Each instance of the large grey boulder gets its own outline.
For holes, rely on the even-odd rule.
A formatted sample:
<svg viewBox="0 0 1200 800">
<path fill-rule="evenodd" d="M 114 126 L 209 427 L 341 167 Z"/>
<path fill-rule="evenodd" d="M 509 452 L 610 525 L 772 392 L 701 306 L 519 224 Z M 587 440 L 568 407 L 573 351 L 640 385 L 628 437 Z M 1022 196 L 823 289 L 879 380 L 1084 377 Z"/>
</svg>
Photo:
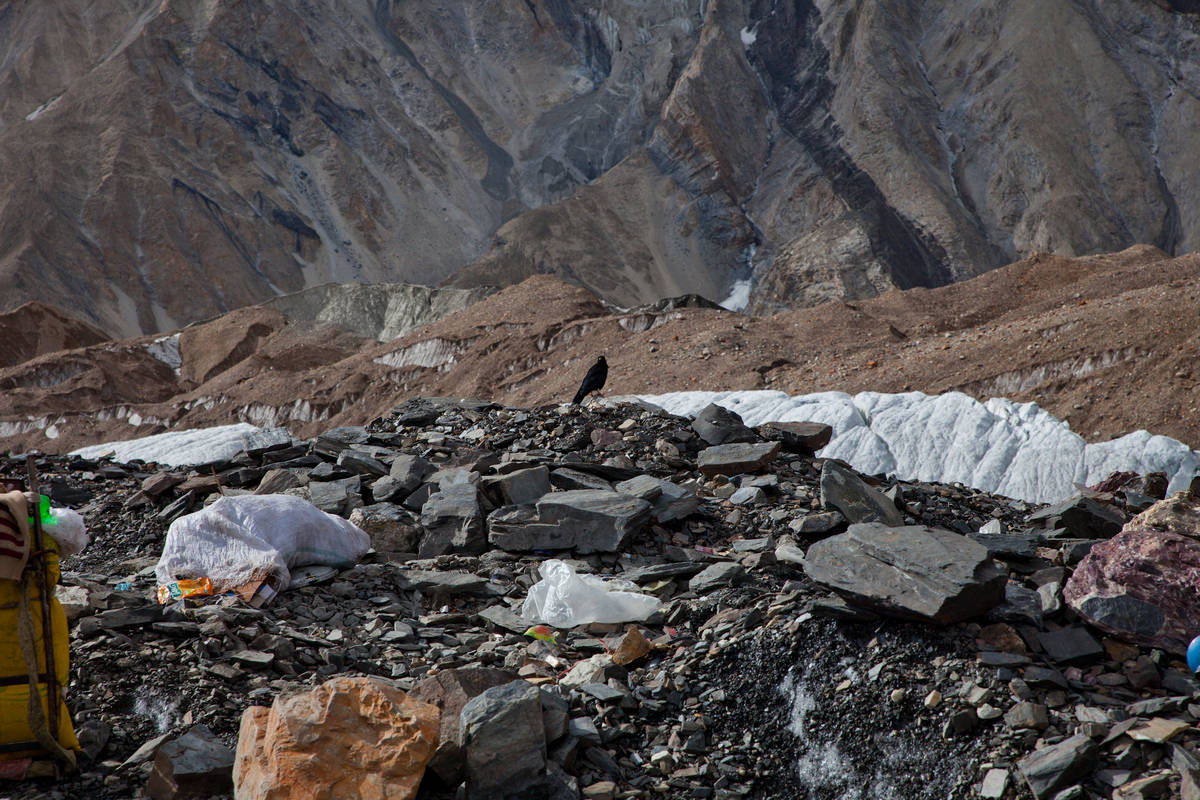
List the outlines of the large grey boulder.
<svg viewBox="0 0 1200 800">
<path fill-rule="evenodd" d="M 988 556 L 986 548 L 967 538 L 949 531 L 921 526 L 890 527 L 879 523 L 854 524 L 844 533 L 814 543 L 806 553 L 804 568 L 811 579 L 850 599 L 853 603 L 892 616 L 949 624 L 984 613 L 1004 600 L 1007 575 Z"/>
<path fill-rule="evenodd" d="M 827 460 L 823 463 L 820 479 L 821 502 L 825 508 L 836 508 L 852 523 L 879 522 L 894 526 L 904 525 L 903 515 L 892 500 L 868 484 L 852 471 L 831 460 Z"/>
<path fill-rule="evenodd" d="M 435 705 L 441 711 L 440 720 L 439 743 L 433 759 L 427 766 L 449 785 L 455 785 L 461 782 L 465 761 L 461 740 L 460 717 L 462 709 L 470 700 L 488 689 L 509 683 L 517 678 L 514 673 L 498 669 L 484 668 L 459 668 L 440 671 L 417 684 L 409 694 L 410 698 Z"/>
<path fill-rule="evenodd" d="M 758 438 L 754 431 L 745 426 L 739 414 L 715 404 L 710 404 L 698 413 L 692 423 L 692 428 L 708 445 L 745 442 L 756 442 Z"/>
<path fill-rule="evenodd" d="M 443 488 L 430 496 L 421 508 L 421 524 L 426 530 L 418 551 L 421 559 L 451 553 L 479 554 L 488 549 L 483 518 L 476 485 L 469 482 L 443 483 Z"/>
<path fill-rule="evenodd" d="M 576 553 L 614 552 L 621 549 L 629 535 L 640 530 L 651 517 L 650 502 L 615 492 L 600 490 L 572 490 L 544 495 L 534 506 L 510 506 L 496 510 L 488 518 L 488 541 L 494 546 L 511 551 L 552 550 L 574 549 Z"/>
<path fill-rule="evenodd" d="M 617 483 L 614 488 L 617 492 L 648 501 L 653 505 L 653 516 L 657 522 L 662 523 L 683 518 L 696 511 L 699 505 L 699 498 L 696 494 L 670 481 L 647 475 L 643 475 Z"/>
<path fill-rule="evenodd" d="M 781 446 L 779 442 L 746 444 L 728 444 L 709 447 L 699 453 L 698 468 L 707 477 L 712 478 L 719 474 L 730 476 L 739 474 L 757 472 L 767 467 L 778 453 Z"/>
<path fill-rule="evenodd" d="M 541 694 L 538 688 L 523 680 L 516 681 L 488 689 L 465 703 L 460 716 L 460 742 L 465 750 L 467 793 L 468 800 L 527 798 L 545 783 L 546 745 Z"/>
</svg>

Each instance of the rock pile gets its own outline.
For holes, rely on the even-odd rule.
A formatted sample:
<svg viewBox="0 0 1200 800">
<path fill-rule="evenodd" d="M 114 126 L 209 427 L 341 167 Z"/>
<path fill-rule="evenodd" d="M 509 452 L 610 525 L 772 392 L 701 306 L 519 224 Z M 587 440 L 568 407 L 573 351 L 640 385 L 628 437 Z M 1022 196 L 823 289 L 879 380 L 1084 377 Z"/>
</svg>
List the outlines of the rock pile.
<svg viewBox="0 0 1200 800">
<path fill-rule="evenodd" d="M 235 779 L 243 797 L 272 797 L 285 782 L 315 789 L 329 777 L 298 745 L 332 757 L 344 773 L 337 797 L 499 798 L 982 797 L 1197 797 L 1200 697 L 1172 639 L 1143 641 L 1137 629 L 1091 613 L 1099 577 L 1112 581 L 1105 548 L 1140 530 L 1200 539 L 1187 498 L 1155 504 L 1155 481 L 1099 492 L 1049 510 L 951 485 L 890 482 L 812 456 L 820 430 L 748 429 L 733 415 L 709 413 L 696 422 L 637 406 L 514 409 L 471 401 L 420 398 L 363 427 L 333 429 L 315 439 L 256 450 L 190 471 L 56 457 L 37 459 L 49 495 L 83 512 L 94 543 L 64 564 L 63 599 L 72 617 L 70 706 L 84 751 L 78 775 L 17 784 L 13 797 L 182 798 L 227 791 Z M 231 596 L 154 603 L 154 570 L 168 523 L 220 496 L 250 492 L 295 494 L 368 532 L 374 550 L 351 568 L 295 567 L 290 585 L 269 603 L 255 605 Z M 621 578 L 661 601 L 649 618 L 527 635 L 521 606 L 548 558 L 562 559 L 580 573 Z M 1172 598 L 1143 592 L 1137 601 L 1169 614 Z M 0 478 L 17 476 L 18 464 L 0 460 Z M 1183 572 L 1176 586 L 1200 590 Z"/>
</svg>

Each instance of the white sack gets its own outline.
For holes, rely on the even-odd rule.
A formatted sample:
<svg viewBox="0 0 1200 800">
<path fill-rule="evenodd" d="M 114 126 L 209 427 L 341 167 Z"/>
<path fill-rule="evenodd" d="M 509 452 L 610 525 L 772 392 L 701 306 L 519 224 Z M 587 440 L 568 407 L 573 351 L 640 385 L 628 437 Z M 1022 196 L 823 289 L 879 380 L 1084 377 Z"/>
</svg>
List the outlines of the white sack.
<svg viewBox="0 0 1200 800">
<path fill-rule="evenodd" d="M 179 579 L 209 577 L 217 594 L 273 574 L 279 577 L 281 591 L 290 581 L 290 567 L 310 565 L 348 566 L 358 561 L 370 548 L 370 538 L 366 533 L 343 518 L 322 511 L 304 499 L 289 495 L 246 495 L 222 498 L 203 510 L 180 517 L 171 524 L 155 571 L 159 586 Z"/>
</svg>

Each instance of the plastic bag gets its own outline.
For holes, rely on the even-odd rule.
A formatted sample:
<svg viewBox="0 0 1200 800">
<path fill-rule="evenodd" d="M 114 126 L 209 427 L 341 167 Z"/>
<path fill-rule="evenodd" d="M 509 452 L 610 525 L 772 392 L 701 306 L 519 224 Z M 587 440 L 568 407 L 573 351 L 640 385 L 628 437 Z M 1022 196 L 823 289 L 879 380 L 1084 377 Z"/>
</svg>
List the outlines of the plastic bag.
<svg viewBox="0 0 1200 800">
<path fill-rule="evenodd" d="M 653 596 L 625 590 L 637 587 L 626 581 L 606 581 L 594 576 L 577 574 L 571 566 L 559 560 L 548 560 L 540 565 L 541 580 L 531 587 L 522 609 L 522 615 L 527 621 L 544 623 L 557 628 L 568 628 L 593 622 L 618 623 L 644 620 L 658 608 L 660 602 Z"/>
<path fill-rule="evenodd" d="M 356 563 L 370 548 L 369 535 L 343 518 L 322 511 L 304 499 L 289 495 L 246 495 L 221 498 L 206 509 L 176 519 L 170 526 L 156 570 L 156 579 L 161 586 L 185 578 L 210 578 L 216 595 L 270 579 L 282 591 L 290 581 L 290 567 L 315 564 L 342 567 Z"/>
<path fill-rule="evenodd" d="M 49 511 L 51 518 L 44 526 L 43 531 L 56 541 L 59 547 L 59 556 L 72 556 L 82 551 L 90 543 L 90 537 L 86 530 L 84 519 L 78 512 L 68 508 L 51 508 Z"/>
</svg>

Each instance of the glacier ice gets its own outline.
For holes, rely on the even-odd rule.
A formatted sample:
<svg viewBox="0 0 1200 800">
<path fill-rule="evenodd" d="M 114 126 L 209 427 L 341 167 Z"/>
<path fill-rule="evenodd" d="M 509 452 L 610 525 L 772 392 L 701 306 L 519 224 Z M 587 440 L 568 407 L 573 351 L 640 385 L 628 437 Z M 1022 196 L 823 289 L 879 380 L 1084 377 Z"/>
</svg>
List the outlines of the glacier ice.
<svg viewBox="0 0 1200 800">
<path fill-rule="evenodd" d="M 115 461 L 124 463 L 134 459 L 169 466 L 200 465 L 228 459 L 243 450 L 291 442 L 291 436 L 284 428 L 262 428 L 246 423 L 232 425 L 168 432 L 131 440 L 100 444 L 73 450 L 71 454 L 92 460 L 110 454 Z"/>
<path fill-rule="evenodd" d="M 1166 472 L 1172 492 L 1185 489 L 1193 476 L 1200 473 L 1200 454 L 1181 442 L 1141 430 L 1107 442 L 1088 444 L 1066 424 L 1034 403 L 1018 403 L 998 397 L 983 403 L 957 391 L 933 396 L 915 391 L 901 394 L 829 392 L 792 396 L 780 391 L 678 392 L 638 397 L 677 415 L 693 415 L 712 402 L 734 411 L 750 426 L 772 421 L 813 421 L 831 425 L 834 437 L 819 455 L 843 460 L 865 474 L 885 473 L 902 479 L 961 484 L 993 493 L 1039 503 L 1054 502 L 1078 494 L 1077 484 L 1091 485 L 1115 471 Z"/>
</svg>

